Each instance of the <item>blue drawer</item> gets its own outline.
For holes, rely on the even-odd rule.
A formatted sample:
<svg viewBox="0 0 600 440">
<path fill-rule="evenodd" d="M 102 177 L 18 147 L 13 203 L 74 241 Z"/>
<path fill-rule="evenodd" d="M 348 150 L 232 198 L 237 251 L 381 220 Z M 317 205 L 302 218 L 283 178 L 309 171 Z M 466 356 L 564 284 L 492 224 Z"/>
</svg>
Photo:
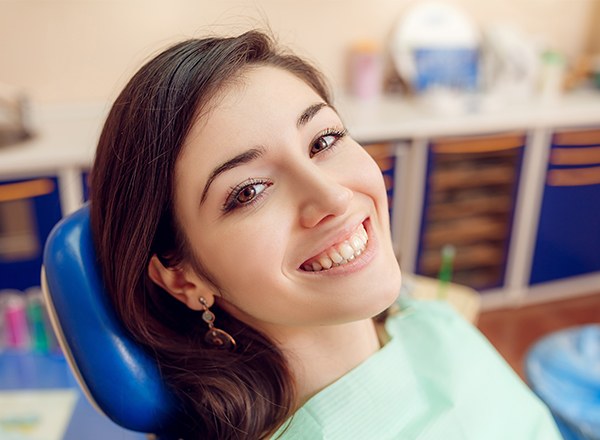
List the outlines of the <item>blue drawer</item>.
<svg viewBox="0 0 600 440">
<path fill-rule="evenodd" d="M 61 207 L 58 188 L 58 182 L 55 176 L 22 180 L 6 181 L 0 182 L 0 242 L 3 246 L 0 250 L 0 289 L 10 288 L 22 290 L 40 284 L 40 270 L 42 262 L 42 251 L 45 240 L 54 224 L 61 218 Z"/>
<path fill-rule="evenodd" d="M 600 271 L 600 130 L 596 129 L 555 133 L 552 140 L 551 152 L 548 166 L 530 279 L 530 285 Z"/>
</svg>

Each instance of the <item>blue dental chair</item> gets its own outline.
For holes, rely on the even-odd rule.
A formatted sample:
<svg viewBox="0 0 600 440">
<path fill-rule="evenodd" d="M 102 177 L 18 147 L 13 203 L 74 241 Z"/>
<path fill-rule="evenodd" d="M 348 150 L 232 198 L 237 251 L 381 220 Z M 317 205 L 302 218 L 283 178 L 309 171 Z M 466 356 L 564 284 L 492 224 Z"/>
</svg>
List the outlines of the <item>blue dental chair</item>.
<svg viewBox="0 0 600 440">
<path fill-rule="evenodd" d="M 90 225 L 89 205 L 86 205 L 57 224 L 51 232 L 44 249 L 42 276 L 43 289 L 53 327 L 68 362 L 83 391 L 94 407 L 122 427 L 135 431 L 154 434 L 160 439 L 177 438 L 170 434 L 178 415 L 178 404 L 175 397 L 163 381 L 156 361 L 131 338 L 118 319 L 105 293 L 93 246 Z"/>
<path fill-rule="evenodd" d="M 549 407 L 565 440 L 600 440 L 600 324 L 588 324 L 554 332 L 537 341 L 526 355 L 525 370 L 528 382 L 534 391 Z"/>
</svg>

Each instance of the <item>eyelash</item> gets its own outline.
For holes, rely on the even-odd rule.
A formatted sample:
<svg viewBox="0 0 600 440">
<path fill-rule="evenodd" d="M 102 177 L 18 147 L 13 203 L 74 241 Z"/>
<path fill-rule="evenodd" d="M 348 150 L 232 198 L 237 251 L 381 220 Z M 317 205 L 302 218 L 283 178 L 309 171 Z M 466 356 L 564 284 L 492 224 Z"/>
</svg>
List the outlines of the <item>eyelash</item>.
<svg viewBox="0 0 600 440">
<path fill-rule="evenodd" d="M 334 147 L 335 147 L 339 140 L 343 139 L 347 134 L 347 129 L 328 128 L 322 132 L 312 141 L 310 145 L 309 154 L 311 158 L 315 155 L 320 153 L 324 151 L 330 151 Z M 332 143 L 328 145 L 326 149 L 321 150 L 313 155 L 312 148 L 316 143 L 324 138 L 328 137 L 331 136 L 335 138 Z"/>
<path fill-rule="evenodd" d="M 272 185 L 272 182 L 266 179 L 262 179 L 250 179 L 239 184 L 231 188 L 228 196 L 222 208 L 223 212 L 226 213 L 230 212 L 237 208 L 247 207 L 255 203 L 263 196 L 266 189 Z M 264 187 L 261 191 L 256 194 L 252 199 L 247 202 L 241 202 L 237 200 L 244 190 L 257 186 L 262 184 Z"/>
<path fill-rule="evenodd" d="M 236 209 L 248 207 L 259 201 L 262 197 L 266 189 L 273 184 L 270 180 L 258 178 L 260 179 L 250 179 L 230 188 L 229 194 L 222 208 L 223 213 L 228 213 Z M 339 140 L 345 137 L 347 133 L 347 129 L 342 129 L 328 128 L 319 134 L 310 144 L 309 154 L 311 158 L 325 151 L 329 151 L 335 147 Z M 247 202 L 240 202 L 238 198 L 244 190 L 261 185 L 264 185 L 263 189 L 255 195 L 252 199 Z M 325 148 L 313 154 L 312 147 L 319 141 L 329 136 L 334 137 L 332 142 Z"/>
</svg>

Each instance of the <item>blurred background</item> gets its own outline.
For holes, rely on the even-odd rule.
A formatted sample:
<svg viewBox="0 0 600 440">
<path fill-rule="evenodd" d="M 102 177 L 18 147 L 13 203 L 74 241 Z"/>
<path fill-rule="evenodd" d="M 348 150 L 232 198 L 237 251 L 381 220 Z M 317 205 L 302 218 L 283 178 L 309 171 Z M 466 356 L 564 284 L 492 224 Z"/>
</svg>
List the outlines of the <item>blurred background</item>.
<svg viewBox="0 0 600 440">
<path fill-rule="evenodd" d="M 0 0 L 0 390 L 72 389 L 74 385 L 50 329 L 40 288 L 40 270 L 44 241 L 57 220 L 79 208 L 88 197 L 87 180 L 99 131 L 110 104 L 134 72 L 155 53 L 182 39 L 212 35 L 235 35 L 251 28 L 268 29 L 280 43 L 315 63 L 329 77 L 339 110 L 353 136 L 364 145 L 382 169 L 388 190 L 394 244 L 404 275 L 403 295 L 449 300 L 466 318 L 476 323 L 521 377 L 526 377 L 526 358 L 537 341 L 568 328 L 596 329 L 600 323 L 600 0 L 370 0 L 173 1 L 139 0 Z M 78 396 L 54 395 L 32 413 L 33 401 L 42 402 L 40 394 L 24 395 L 21 407 L 12 395 L 0 392 L 0 433 L 25 438 L 78 438 L 87 420 L 98 426 L 98 438 L 136 438 L 97 416 Z M 589 368 L 593 353 L 600 353 L 600 337 L 574 338 L 568 368 L 593 374 L 598 385 L 600 373 Z M 46 413 L 50 406 L 64 409 L 58 416 Z"/>
<path fill-rule="evenodd" d="M 388 46 L 391 34 L 403 14 L 418 2 L 407 0 L 365 2 L 360 0 L 250 1 L 153 1 L 81 0 L 77 1 L 41 0 L 1 0 L 0 5 L 0 81 L 23 88 L 37 100 L 45 102 L 66 102 L 110 99 L 117 93 L 143 60 L 159 49 L 177 40 L 212 33 L 230 33 L 256 26 L 270 27 L 281 42 L 317 62 L 335 84 L 343 83 L 346 73 L 346 56 L 350 47 L 358 41 L 369 40 L 384 48 Z M 574 63 L 582 56 L 600 50 L 599 33 L 600 7 L 597 0 L 513 0 L 499 1 L 457 0 L 450 3 L 457 5 L 480 28 L 501 24 L 515 26 L 539 44 L 557 51 Z"/>
</svg>

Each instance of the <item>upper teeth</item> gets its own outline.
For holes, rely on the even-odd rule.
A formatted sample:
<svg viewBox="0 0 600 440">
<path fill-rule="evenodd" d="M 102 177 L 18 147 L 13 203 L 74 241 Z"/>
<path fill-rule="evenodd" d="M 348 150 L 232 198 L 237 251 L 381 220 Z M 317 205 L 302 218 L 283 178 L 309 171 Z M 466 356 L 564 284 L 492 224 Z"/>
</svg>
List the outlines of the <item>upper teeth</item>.
<svg viewBox="0 0 600 440">
<path fill-rule="evenodd" d="M 329 269 L 333 267 L 345 264 L 359 256 L 365 250 L 368 240 L 368 235 L 362 223 L 357 230 L 346 240 L 334 246 L 303 264 L 302 268 L 306 271 L 320 271 Z"/>
</svg>

